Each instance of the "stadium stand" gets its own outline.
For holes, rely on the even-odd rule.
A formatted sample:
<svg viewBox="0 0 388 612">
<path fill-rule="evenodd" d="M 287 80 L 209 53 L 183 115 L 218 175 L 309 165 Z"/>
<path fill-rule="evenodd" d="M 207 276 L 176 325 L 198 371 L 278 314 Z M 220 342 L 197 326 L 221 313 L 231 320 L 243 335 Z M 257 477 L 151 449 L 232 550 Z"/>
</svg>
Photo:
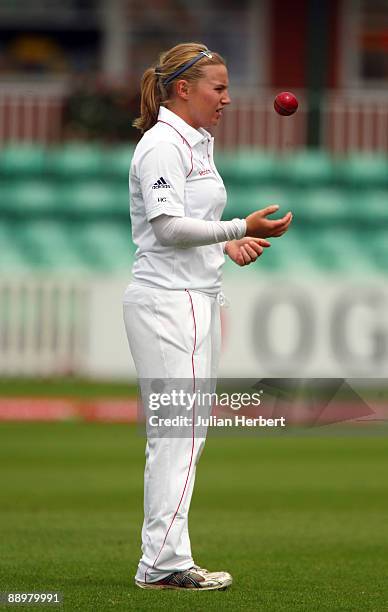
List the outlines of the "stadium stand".
<svg viewBox="0 0 388 612">
<path fill-rule="evenodd" d="M 62 270 L 73 269 L 80 271 L 84 271 L 87 267 L 85 259 L 74 246 L 72 227 L 62 220 L 58 221 L 50 219 L 35 219 L 25 223 L 21 223 L 18 232 L 18 242 L 20 246 L 20 250 L 27 255 L 29 266 L 40 270 L 49 269 L 58 269 Z"/>
<path fill-rule="evenodd" d="M 304 187 L 309 186 L 313 186 L 318 187 L 328 185 L 334 181 L 334 164 L 332 159 L 327 152 L 314 150 L 296 152 L 291 156 L 287 156 L 282 164 L 279 165 L 278 176 L 288 183 L 292 185 Z"/>
<path fill-rule="evenodd" d="M 370 235 L 370 247 L 371 259 L 375 266 L 382 272 L 387 272 L 388 262 L 388 244 L 386 232 L 386 229 L 380 229 L 382 230 L 373 233 L 373 235 Z"/>
<path fill-rule="evenodd" d="M 303 221 L 314 223 L 323 223 L 331 225 L 334 223 L 346 223 L 352 213 L 351 201 L 349 194 L 345 191 L 335 187 L 314 188 L 310 186 L 309 188 L 299 192 L 300 201 L 295 203 L 295 210 L 300 211 L 299 214 Z"/>
<path fill-rule="evenodd" d="M 20 178 L 5 182 L 1 188 L 1 211 L 12 217 L 16 216 L 24 218 L 48 215 L 56 212 L 57 208 L 58 192 L 56 185 L 42 177 L 30 179 L 30 178 L 25 179 L 21 176 Z"/>
<path fill-rule="evenodd" d="M 63 214 L 68 217 L 87 218 L 92 219 L 99 217 L 103 219 L 115 214 L 117 214 L 122 217 L 128 214 L 128 189 L 125 187 L 125 197 L 123 201 L 124 192 L 116 185 L 107 180 L 97 178 L 83 181 L 78 180 L 65 186 L 60 196 L 60 206 Z"/>
<path fill-rule="evenodd" d="M 133 146 L 104 147 L 94 144 L 70 143 L 60 147 L 44 148 L 39 145 L 9 145 L 0 152 L 0 233 L 1 251 L 0 270 L 17 271 L 35 268 L 102 272 L 129 269 L 135 248 L 131 241 L 128 207 L 128 172 Z M 271 254 L 263 257 L 259 269 L 310 272 L 321 270 L 327 272 L 356 269 L 372 273 L 386 270 L 388 265 L 388 249 L 385 230 L 388 222 L 388 160 L 384 156 L 355 154 L 335 160 L 322 151 L 307 151 L 275 157 L 261 151 L 236 153 L 217 154 L 217 165 L 227 187 L 228 201 L 224 218 L 243 217 L 257 209 L 273 203 L 279 204 L 283 212 L 290 209 L 294 212 L 293 229 L 280 240 L 272 239 Z"/>
<path fill-rule="evenodd" d="M 11 144 L 2 149 L 0 156 L 0 174 L 7 177 L 11 176 L 16 178 L 25 177 L 38 176 L 44 172 L 46 168 L 46 149 L 42 146 L 37 145 Z"/>
<path fill-rule="evenodd" d="M 105 177 L 112 179 L 116 179 L 119 183 L 127 185 L 129 168 L 134 149 L 134 146 L 126 146 L 122 147 L 118 147 L 105 149 L 103 155 L 104 159 L 103 161 L 104 167 L 103 171 Z"/>
<path fill-rule="evenodd" d="M 97 146 L 70 143 L 62 147 L 57 148 L 52 151 L 48 157 L 47 162 L 47 167 L 48 173 L 59 179 L 92 178 L 99 175 L 103 167 L 103 157 L 101 149 Z"/>
<path fill-rule="evenodd" d="M 256 185 L 261 182 L 270 182 L 276 175 L 276 170 L 275 157 L 268 152 L 254 151 L 251 150 L 245 151 L 241 149 L 236 153 L 225 153 L 222 155 L 216 155 L 215 159 L 217 167 L 225 182 L 232 185 Z"/>
<path fill-rule="evenodd" d="M 380 154 L 354 153 L 342 160 L 337 166 L 338 180 L 352 187 L 388 187 L 388 160 L 386 156 Z"/>
</svg>

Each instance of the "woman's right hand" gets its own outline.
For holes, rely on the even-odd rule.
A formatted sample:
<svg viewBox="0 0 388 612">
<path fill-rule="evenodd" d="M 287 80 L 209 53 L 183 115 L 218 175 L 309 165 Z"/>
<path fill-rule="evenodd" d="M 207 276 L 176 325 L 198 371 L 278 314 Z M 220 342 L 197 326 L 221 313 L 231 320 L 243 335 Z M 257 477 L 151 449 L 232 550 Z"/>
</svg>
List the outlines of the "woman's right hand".
<svg viewBox="0 0 388 612">
<path fill-rule="evenodd" d="M 274 213 L 279 209 L 279 205 L 271 205 L 247 216 L 245 220 L 247 228 L 246 235 L 258 238 L 278 237 L 284 234 L 287 230 L 292 220 L 292 213 L 289 212 L 281 218 L 276 220 L 266 218 L 270 215 Z"/>
</svg>

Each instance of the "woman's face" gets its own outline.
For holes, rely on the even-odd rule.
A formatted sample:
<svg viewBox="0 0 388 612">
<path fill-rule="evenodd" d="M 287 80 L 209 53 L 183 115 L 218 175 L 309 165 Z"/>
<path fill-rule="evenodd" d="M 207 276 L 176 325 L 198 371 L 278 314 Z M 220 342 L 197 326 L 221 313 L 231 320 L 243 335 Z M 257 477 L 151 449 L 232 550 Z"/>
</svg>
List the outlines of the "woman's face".
<svg viewBox="0 0 388 612">
<path fill-rule="evenodd" d="M 187 122 L 198 130 L 199 127 L 210 128 L 217 125 L 222 114 L 222 109 L 231 102 L 228 92 L 228 74 L 227 69 L 223 64 L 207 66 L 203 68 L 204 77 L 192 83 L 188 83 L 187 108 L 188 113 Z"/>
</svg>

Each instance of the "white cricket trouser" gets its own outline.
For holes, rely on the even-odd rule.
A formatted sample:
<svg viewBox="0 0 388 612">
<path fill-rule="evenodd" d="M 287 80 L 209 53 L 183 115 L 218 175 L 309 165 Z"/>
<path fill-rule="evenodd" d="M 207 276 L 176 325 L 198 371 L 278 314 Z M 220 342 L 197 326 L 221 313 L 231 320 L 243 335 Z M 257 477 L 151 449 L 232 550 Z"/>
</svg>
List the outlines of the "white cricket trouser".
<svg viewBox="0 0 388 612">
<path fill-rule="evenodd" d="M 216 299 L 198 291 L 157 289 L 132 283 L 127 289 L 124 299 L 124 319 L 129 343 L 142 390 L 142 381 L 151 379 L 176 380 L 182 379 L 184 387 L 190 381 L 195 389 L 196 380 L 216 379 L 221 345 L 220 322 L 220 307 Z M 142 531 L 142 555 L 135 579 L 147 582 L 157 581 L 176 571 L 182 571 L 193 566 L 193 561 L 188 530 L 188 513 L 194 485 L 196 465 L 204 446 L 206 433 L 201 430 L 201 437 L 197 437 L 194 432 L 184 436 L 168 437 L 165 432 L 162 437 L 148 437 L 146 448 L 146 461 L 144 477 L 144 519 Z"/>
</svg>

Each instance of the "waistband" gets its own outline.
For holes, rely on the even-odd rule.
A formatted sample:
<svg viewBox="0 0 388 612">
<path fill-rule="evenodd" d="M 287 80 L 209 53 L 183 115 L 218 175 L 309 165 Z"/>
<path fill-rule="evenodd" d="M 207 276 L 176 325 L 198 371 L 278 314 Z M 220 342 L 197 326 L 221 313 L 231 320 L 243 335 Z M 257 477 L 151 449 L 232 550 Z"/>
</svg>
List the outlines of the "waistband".
<svg viewBox="0 0 388 612">
<path fill-rule="evenodd" d="M 220 306 L 229 307 L 229 301 L 226 297 L 222 291 L 212 293 L 203 291 L 198 289 L 187 288 L 183 289 L 175 289 L 159 287 L 151 285 L 137 281 L 132 281 L 129 286 L 148 287 L 146 288 L 162 291 L 169 291 L 167 292 L 175 291 L 179 292 L 188 290 L 188 291 L 201 294 L 206 296 L 217 301 Z"/>
</svg>

